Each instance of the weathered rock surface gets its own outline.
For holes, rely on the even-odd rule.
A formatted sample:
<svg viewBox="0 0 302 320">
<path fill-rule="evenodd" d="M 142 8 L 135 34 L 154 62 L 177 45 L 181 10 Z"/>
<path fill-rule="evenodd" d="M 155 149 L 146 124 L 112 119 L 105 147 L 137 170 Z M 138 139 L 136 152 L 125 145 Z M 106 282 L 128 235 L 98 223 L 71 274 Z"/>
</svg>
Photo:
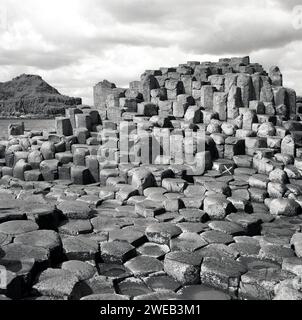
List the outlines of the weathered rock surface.
<svg viewBox="0 0 302 320">
<path fill-rule="evenodd" d="M 216 63 L 189 62 L 176 68 L 164 68 L 146 71 L 139 81 L 131 82 L 128 89 L 121 89 L 105 80 L 95 87 L 95 109 L 83 106 L 68 109 L 64 117 L 55 118 L 55 132 L 26 131 L 22 124 L 12 124 L 9 128 L 9 139 L 0 143 L 0 268 L 6 268 L 8 276 L 5 289 L 0 289 L 0 298 L 43 300 L 81 299 L 86 300 L 175 300 L 179 299 L 208 300 L 251 299 L 266 300 L 301 299 L 302 217 L 302 139 L 302 97 L 296 97 L 294 90 L 284 88 L 279 68 L 273 67 L 267 74 L 259 64 L 250 63 L 249 57 L 222 59 Z"/>
</svg>

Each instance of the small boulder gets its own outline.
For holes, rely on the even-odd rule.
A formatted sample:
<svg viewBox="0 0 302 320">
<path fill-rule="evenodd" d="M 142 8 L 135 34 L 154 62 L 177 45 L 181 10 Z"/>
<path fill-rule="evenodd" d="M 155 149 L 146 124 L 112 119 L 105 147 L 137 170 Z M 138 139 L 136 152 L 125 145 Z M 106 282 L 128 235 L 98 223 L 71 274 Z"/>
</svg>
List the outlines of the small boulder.
<svg viewBox="0 0 302 320">
<path fill-rule="evenodd" d="M 270 213 L 273 215 L 280 216 L 284 216 L 291 217 L 299 215 L 301 211 L 301 208 L 299 204 L 295 201 L 291 199 L 279 198 L 281 199 L 275 199 L 270 202 Z"/>
</svg>

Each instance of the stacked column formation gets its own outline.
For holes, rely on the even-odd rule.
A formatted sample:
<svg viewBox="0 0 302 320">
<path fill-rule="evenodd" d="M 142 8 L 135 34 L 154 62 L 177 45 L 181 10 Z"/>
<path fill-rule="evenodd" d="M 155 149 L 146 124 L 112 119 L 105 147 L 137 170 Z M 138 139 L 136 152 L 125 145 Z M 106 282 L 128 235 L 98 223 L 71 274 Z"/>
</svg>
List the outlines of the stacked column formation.
<svg viewBox="0 0 302 320">
<path fill-rule="evenodd" d="M 0 290 L 4 298 L 57 299 L 258 299 L 301 299 L 302 233 L 301 207 L 302 203 L 302 97 L 297 97 L 294 90 L 283 87 L 283 77 L 278 67 L 272 67 L 267 73 L 258 63 L 250 63 L 249 57 L 220 59 L 218 63 L 204 62 L 189 62 L 178 67 L 146 71 L 139 81 L 131 82 L 128 89 L 119 88 L 105 80 L 94 87 L 95 108 L 83 107 L 66 109 L 66 116 L 55 119 L 56 132 L 25 131 L 23 125 L 13 124 L 9 126 L 9 140 L 0 142 L 0 265 L 10 270 L 6 288 Z M 16 263 L 24 267 L 18 270 Z"/>
</svg>

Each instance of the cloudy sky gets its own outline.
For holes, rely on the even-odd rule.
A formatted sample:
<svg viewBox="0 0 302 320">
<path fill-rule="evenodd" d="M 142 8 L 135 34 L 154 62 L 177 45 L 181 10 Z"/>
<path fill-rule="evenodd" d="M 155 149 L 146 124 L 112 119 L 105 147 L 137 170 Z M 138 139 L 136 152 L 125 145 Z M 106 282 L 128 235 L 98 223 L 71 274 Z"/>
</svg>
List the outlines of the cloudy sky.
<svg viewBox="0 0 302 320">
<path fill-rule="evenodd" d="M 138 79 L 141 73 L 146 69 L 158 68 L 162 66 L 175 66 L 190 60 L 207 61 L 211 60 L 215 61 L 222 57 L 250 55 L 253 62 L 259 62 L 267 68 L 271 65 L 279 65 L 284 75 L 286 85 L 295 88 L 302 96 L 302 27 L 298 28 L 302 22 L 302 13 L 293 14 L 293 8 L 298 5 L 302 5 L 302 0 L 214 0 L 210 1 L 196 0 L 37 0 L 0 0 L 0 81 L 6 81 L 22 73 L 38 74 L 64 94 L 83 97 L 85 103 L 92 104 L 92 86 L 105 78 L 121 86 L 126 86 L 130 81 Z"/>
</svg>

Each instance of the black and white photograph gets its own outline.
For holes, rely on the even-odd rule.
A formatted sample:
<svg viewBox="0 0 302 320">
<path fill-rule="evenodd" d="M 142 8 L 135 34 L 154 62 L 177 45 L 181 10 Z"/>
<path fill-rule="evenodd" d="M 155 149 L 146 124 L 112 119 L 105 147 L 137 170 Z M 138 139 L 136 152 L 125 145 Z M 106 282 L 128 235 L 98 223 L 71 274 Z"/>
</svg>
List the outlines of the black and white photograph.
<svg viewBox="0 0 302 320">
<path fill-rule="evenodd" d="M 246 301 L 302 300 L 302 0 L 213 0 L 0 0 L 0 305 L 22 302 L 24 306 L 52 301 L 53 305 L 69 300 L 84 311 L 85 301 L 95 301 L 98 316 L 86 319 L 122 319 L 155 315 L 185 316 L 202 315 L 203 301 L 226 301 L 224 305 Z"/>
</svg>

